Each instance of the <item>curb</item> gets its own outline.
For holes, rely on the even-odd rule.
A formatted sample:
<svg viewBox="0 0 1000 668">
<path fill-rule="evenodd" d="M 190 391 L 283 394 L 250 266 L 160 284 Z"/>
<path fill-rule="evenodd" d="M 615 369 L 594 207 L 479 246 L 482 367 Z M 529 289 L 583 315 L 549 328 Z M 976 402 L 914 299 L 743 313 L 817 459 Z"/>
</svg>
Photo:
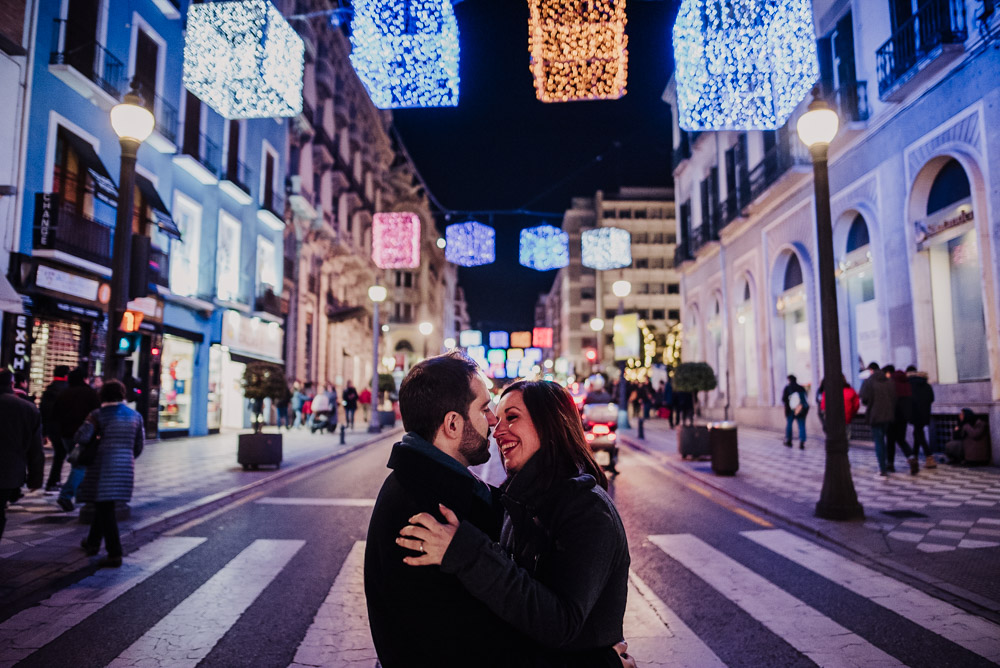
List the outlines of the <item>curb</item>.
<svg viewBox="0 0 1000 668">
<path fill-rule="evenodd" d="M 635 450 L 650 456 L 672 472 L 678 473 L 761 513 L 802 530 L 865 560 L 872 569 L 884 573 L 888 571 L 916 581 L 938 592 L 937 597 L 957 605 L 968 611 L 1000 624 L 1000 602 L 994 601 L 947 582 L 932 580 L 923 572 L 893 564 L 885 563 L 880 556 L 867 553 L 838 539 L 820 528 L 797 519 L 776 513 L 773 509 L 765 506 L 756 501 L 744 498 L 714 482 L 711 478 L 701 476 L 671 461 L 669 455 L 649 448 L 635 437 L 621 433 L 619 440 Z"/>
</svg>

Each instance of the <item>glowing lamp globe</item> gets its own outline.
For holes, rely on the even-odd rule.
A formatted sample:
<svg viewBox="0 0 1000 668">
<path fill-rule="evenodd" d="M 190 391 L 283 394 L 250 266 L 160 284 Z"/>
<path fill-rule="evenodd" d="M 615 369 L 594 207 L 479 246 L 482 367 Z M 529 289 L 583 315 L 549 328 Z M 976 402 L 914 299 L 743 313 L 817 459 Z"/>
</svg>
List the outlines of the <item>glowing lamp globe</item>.
<svg viewBox="0 0 1000 668">
<path fill-rule="evenodd" d="M 521 230 L 519 242 L 519 263 L 523 266 L 540 271 L 546 271 L 566 267 L 569 263 L 569 241 L 568 234 L 557 228 L 550 225 L 542 225 Z"/>
<path fill-rule="evenodd" d="M 808 110 L 798 120 L 796 129 L 800 140 L 808 147 L 823 145 L 828 145 L 836 135 L 839 127 L 839 118 L 836 112 L 826 103 L 819 99 L 814 99 L 810 104 Z"/>
<path fill-rule="evenodd" d="M 155 123 L 153 114 L 141 105 L 141 99 L 136 95 L 130 93 L 125 96 L 123 103 L 116 105 L 111 109 L 110 116 L 111 125 L 120 139 L 132 140 L 141 143 L 147 139 L 153 131 Z"/>
<path fill-rule="evenodd" d="M 375 285 L 368 288 L 368 295 L 370 300 L 376 303 L 380 303 L 385 301 L 387 297 L 387 289 L 383 286 Z"/>
<path fill-rule="evenodd" d="M 374 214 L 372 226 L 372 258 L 378 268 L 387 269 L 414 268 L 420 265 L 420 220 L 418 214 L 407 212 L 383 212 Z"/>
<path fill-rule="evenodd" d="M 811 0 L 682 0 L 673 29 L 673 38 L 679 124 L 682 129 L 694 131 L 730 130 L 773 130 L 783 125 L 820 77 Z"/>
<path fill-rule="evenodd" d="M 631 291 L 631 283 L 626 280 L 617 280 L 612 285 L 612 291 L 615 296 L 621 298 L 627 297 Z"/>
<path fill-rule="evenodd" d="M 351 63 L 376 107 L 383 109 L 425 107 L 457 106 L 459 93 L 459 31 L 451 0 L 353 0 L 354 18 L 351 27 Z"/>
<path fill-rule="evenodd" d="M 632 262 L 631 251 L 631 234 L 626 230 L 613 227 L 605 227 L 584 231 L 581 236 L 581 261 L 584 266 L 598 270 L 610 270 L 630 266 Z"/>
<path fill-rule="evenodd" d="M 302 81 L 305 46 L 303 41 L 269 0 L 234 0 L 226 2 L 191 3 L 188 9 L 185 33 L 183 72 L 184 86 L 227 119 L 289 117 L 297 115 L 302 110 Z"/>
<path fill-rule="evenodd" d="M 495 261 L 495 230 L 491 227 L 475 221 L 470 221 L 446 226 L 445 255 L 447 260 L 460 266 L 469 267 L 485 265 Z"/>
<path fill-rule="evenodd" d="M 433 332 L 434 328 L 432 323 L 424 321 L 420 323 L 418 327 L 418 331 L 424 336 L 429 336 Z"/>
<path fill-rule="evenodd" d="M 604 330 L 605 324 L 604 320 L 596 317 L 590 320 L 590 327 L 592 331 L 599 332 Z"/>
</svg>

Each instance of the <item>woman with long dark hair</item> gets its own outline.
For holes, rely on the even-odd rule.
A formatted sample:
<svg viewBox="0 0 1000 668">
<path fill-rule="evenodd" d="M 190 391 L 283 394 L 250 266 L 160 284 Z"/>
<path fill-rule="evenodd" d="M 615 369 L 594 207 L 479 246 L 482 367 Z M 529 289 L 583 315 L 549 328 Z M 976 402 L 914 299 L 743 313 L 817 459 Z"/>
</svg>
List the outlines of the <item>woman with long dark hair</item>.
<svg viewBox="0 0 1000 668">
<path fill-rule="evenodd" d="M 570 394 L 558 384 L 546 381 L 520 381 L 509 386 L 500 397 L 494 433 L 508 477 L 500 488 L 505 512 L 499 546 L 468 522 L 459 523 L 450 509 L 440 506 L 444 524 L 425 512 L 413 517 L 396 542 L 417 554 L 404 559 L 411 566 L 439 565 L 443 571 L 454 574 L 468 591 L 488 605 L 493 612 L 536 643 L 525 652 L 530 665 L 589 667 L 594 666 L 620 667 L 623 662 L 623 623 L 630 560 L 626 536 L 619 514 L 607 492 L 608 482 L 586 443 L 579 414 Z"/>
</svg>

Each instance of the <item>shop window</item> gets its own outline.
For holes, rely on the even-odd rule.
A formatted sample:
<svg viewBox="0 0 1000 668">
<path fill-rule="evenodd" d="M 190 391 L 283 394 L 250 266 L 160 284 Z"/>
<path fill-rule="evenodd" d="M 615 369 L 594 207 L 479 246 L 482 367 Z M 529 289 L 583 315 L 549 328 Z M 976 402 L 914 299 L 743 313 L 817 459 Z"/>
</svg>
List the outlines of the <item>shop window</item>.
<svg viewBox="0 0 1000 668">
<path fill-rule="evenodd" d="M 234 301 L 239 298 L 239 285 L 240 273 L 239 269 L 240 257 L 240 223 L 236 218 L 225 212 L 220 212 L 217 257 L 217 294 L 220 299 Z"/>
<path fill-rule="evenodd" d="M 957 160 L 951 158 L 942 168 L 935 179 L 928 196 L 927 215 L 931 215 L 963 199 L 971 197 L 971 188 L 965 171 Z"/>
<path fill-rule="evenodd" d="M 257 242 L 256 274 L 258 283 L 257 288 L 257 294 L 260 295 L 269 290 L 273 293 L 278 294 L 277 256 L 275 244 L 262 235 L 258 235 Z"/>
<path fill-rule="evenodd" d="M 159 429 L 189 429 L 190 425 L 193 383 L 196 344 L 192 341 L 167 334 L 163 336 L 159 417 Z"/>
</svg>

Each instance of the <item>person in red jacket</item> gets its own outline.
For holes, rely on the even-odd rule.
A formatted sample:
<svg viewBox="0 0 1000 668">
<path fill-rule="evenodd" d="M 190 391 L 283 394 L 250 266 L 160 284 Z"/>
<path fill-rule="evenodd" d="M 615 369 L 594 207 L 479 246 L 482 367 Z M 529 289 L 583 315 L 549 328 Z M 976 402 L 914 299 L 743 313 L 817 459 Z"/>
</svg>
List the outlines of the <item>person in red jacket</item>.
<svg viewBox="0 0 1000 668">
<path fill-rule="evenodd" d="M 846 423 L 846 436 L 849 441 L 851 434 L 851 422 L 858 412 L 860 407 L 860 400 L 858 394 L 850 385 L 844 376 L 843 385 L 844 404 Z M 826 416 L 825 392 L 820 396 L 820 404 L 821 410 Z"/>
</svg>

